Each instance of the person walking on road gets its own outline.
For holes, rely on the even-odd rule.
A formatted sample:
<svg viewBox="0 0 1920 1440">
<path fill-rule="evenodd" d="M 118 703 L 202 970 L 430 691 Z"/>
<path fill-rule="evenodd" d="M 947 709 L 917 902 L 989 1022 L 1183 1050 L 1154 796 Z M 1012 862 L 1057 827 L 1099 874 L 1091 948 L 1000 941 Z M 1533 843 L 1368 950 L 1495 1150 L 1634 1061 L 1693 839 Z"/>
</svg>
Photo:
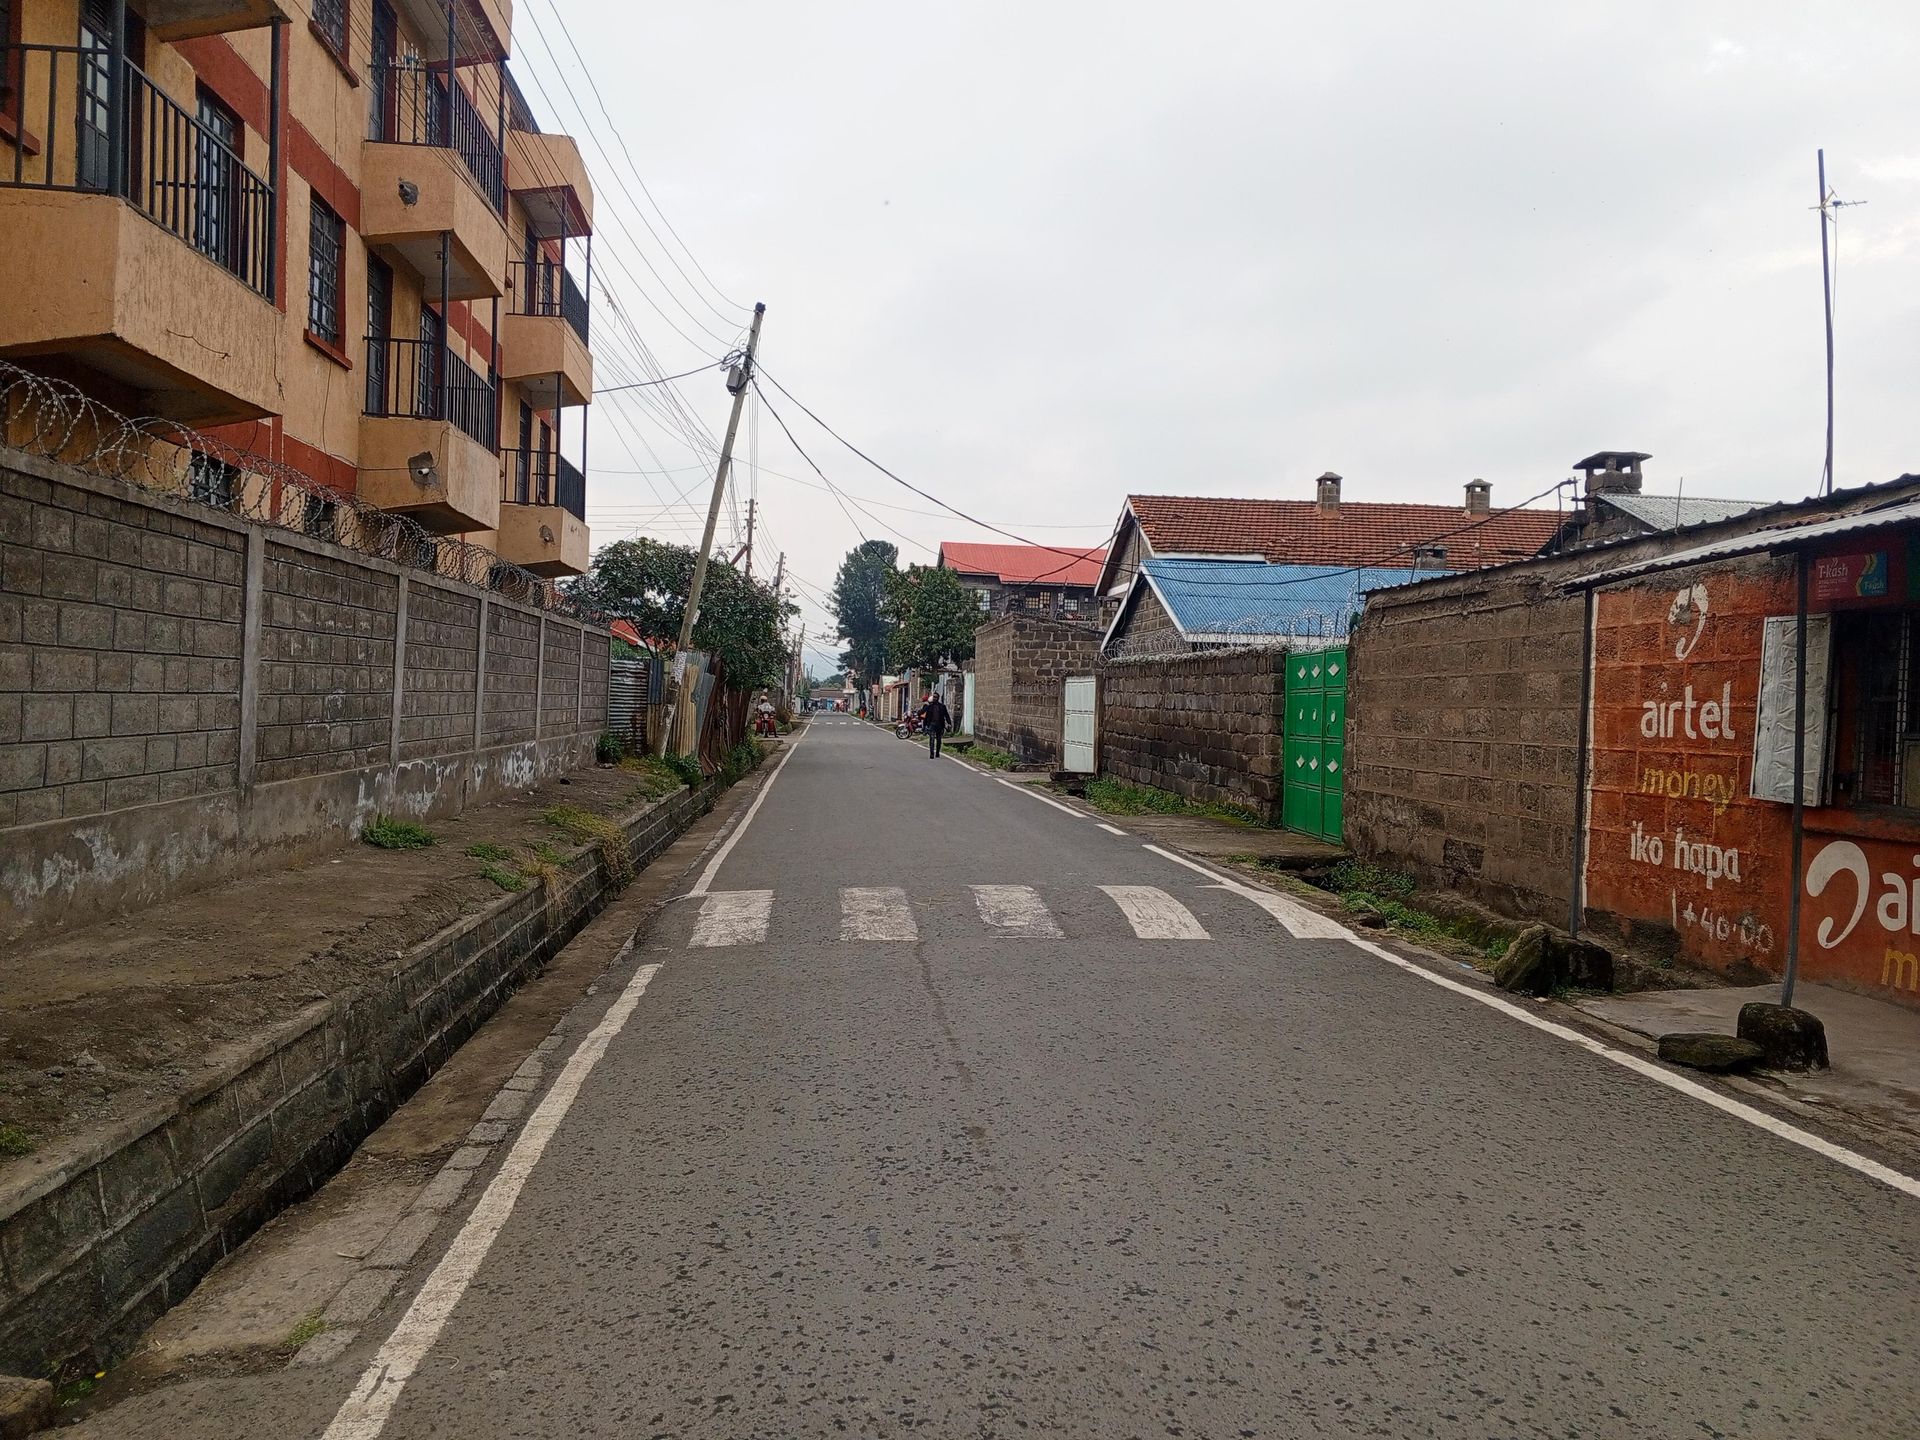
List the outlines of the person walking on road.
<svg viewBox="0 0 1920 1440">
<path fill-rule="evenodd" d="M 919 719 L 928 737 L 930 758 L 938 758 L 942 752 L 942 739 L 950 721 L 950 712 L 938 694 L 930 693 L 919 713 Z"/>
</svg>

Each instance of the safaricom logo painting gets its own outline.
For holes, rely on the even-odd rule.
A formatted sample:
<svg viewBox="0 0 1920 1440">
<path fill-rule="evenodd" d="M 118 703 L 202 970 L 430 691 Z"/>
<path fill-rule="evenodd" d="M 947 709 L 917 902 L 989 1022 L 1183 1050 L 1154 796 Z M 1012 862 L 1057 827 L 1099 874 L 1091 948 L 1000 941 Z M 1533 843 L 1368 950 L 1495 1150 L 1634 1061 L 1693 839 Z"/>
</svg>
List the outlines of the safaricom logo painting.
<svg viewBox="0 0 1920 1440">
<path fill-rule="evenodd" d="M 1912 855 L 1913 873 L 1906 874 L 1884 869 L 1877 877 L 1864 847 L 1850 840 L 1833 840 L 1823 847 L 1808 865 L 1804 891 L 1810 899 L 1827 901 L 1813 934 L 1822 949 L 1835 950 L 1861 929 L 1870 909 L 1885 946 L 1880 983 L 1895 988 L 1920 991 L 1920 947 L 1904 949 L 1885 941 L 1894 936 L 1912 947 L 1913 937 L 1920 936 L 1920 854 Z M 1875 941 L 1871 928 L 1862 933 L 1862 941 L 1869 946 Z"/>
</svg>

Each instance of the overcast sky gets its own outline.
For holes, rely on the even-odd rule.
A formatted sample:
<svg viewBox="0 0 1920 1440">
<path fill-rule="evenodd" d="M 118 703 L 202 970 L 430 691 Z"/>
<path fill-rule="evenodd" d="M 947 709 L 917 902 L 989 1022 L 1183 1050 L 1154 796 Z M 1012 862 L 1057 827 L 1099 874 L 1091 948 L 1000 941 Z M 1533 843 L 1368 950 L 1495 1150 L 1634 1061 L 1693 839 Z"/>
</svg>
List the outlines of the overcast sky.
<svg viewBox="0 0 1920 1440">
<path fill-rule="evenodd" d="M 1920 16 L 1910 4 L 1607 4 L 973 3 L 559 0 L 612 120 L 573 69 L 552 0 L 518 0 L 514 64 L 545 124 L 580 137 L 597 188 L 596 276 L 669 374 L 723 352 L 745 329 L 741 304 L 765 300 L 764 368 L 869 454 L 959 508 L 1046 543 L 1099 544 L 1129 491 L 1307 498 L 1320 471 L 1340 471 L 1348 500 L 1459 500 L 1466 479 L 1491 480 L 1496 507 L 1542 492 L 1594 449 L 1648 450 L 1648 491 L 1780 499 L 1810 494 L 1820 475 L 1824 396 L 1814 150 L 1826 146 L 1830 185 L 1864 206 L 1841 213 L 1837 297 L 1839 483 L 1877 482 L 1920 467 L 1914 419 L 1920 368 L 1920 137 L 1912 99 Z M 593 405 L 588 485 L 596 544 L 633 530 L 697 541 L 703 456 L 632 393 Z M 817 592 L 860 536 L 829 494 L 762 471 L 763 532 Z M 881 520 L 925 545 L 996 537 L 959 522 L 872 504 L 930 508 L 857 460 L 774 393 L 774 402 L 814 461 Z M 600 385 L 633 375 L 632 338 L 601 309 L 593 333 Z M 728 399 L 716 373 L 677 387 L 709 431 L 723 432 Z M 757 451 L 764 468 L 813 479 L 763 409 Z M 647 204 L 641 178 L 711 285 Z M 856 510 L 868 536 L 898 539 Z"/>
</svg>

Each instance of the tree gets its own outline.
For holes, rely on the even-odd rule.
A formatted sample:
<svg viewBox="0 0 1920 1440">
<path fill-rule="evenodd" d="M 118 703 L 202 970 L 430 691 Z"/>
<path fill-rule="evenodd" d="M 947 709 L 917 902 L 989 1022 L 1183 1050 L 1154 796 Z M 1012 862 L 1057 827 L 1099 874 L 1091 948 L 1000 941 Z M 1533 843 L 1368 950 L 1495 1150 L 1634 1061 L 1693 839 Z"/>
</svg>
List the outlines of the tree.
<svg viewBox="0 0 1920 1440">
<path fill-rule="evenodd" d="M 887 612 L 895 627 L 890 640 L 890 655 L 897 667 L 928 668 L 969 659 L 974 654 L 974 632 L 980 618 L 976 599 L 960 584 L 957 574 L 944 567 L 915 565 L 891 578 Z"/>
<path fill-rule="evenodd" d="M 629 619 L 643 636 L 671 650 L 678 636 L 695 560 L 693 549 L 643 537 L 608 544 L 593 557 L 590 573 L 568 586 L 569 596 L 605 614 Z M 727 683 L 742 687 L 778 685 L 788 659 L 783 629 L 788 617 L 799 614 L 797 608 L 727 565 L 711 564 L 708 571 L 693 637 L 693 647 L 716 655 L 725 667 Z"/>
<path fill-rule="evenodd" d="M 849 552 L 839 568 L 830 597 L 841 637 L 849 646 L 840 658 L 863 689 L 876 683 L 886 668 L 890 623 L 885 612 L 890 576 L 896 574 L 898 548 L 886 541 L 866 541 Z"/>
</svg>

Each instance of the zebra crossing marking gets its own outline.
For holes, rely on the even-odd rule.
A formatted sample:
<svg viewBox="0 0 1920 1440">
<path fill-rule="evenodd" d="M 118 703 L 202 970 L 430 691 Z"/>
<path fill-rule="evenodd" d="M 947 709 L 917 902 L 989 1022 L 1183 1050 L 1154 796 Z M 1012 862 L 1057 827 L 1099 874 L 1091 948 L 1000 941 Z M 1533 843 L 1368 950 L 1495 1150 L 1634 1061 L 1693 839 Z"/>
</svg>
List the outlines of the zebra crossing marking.
<svg viewBox="0 0 1920 1440">
<path fill-rule="evenodd" d="M 918 939 L 918 929 L 911 906 L 903 889 L 896 887 L 844 887 L 840 892 L 842 912 L 841 935 L 842 940 L 899 941 L 914 941 Z"/>
<path fill-rule="evenodd" d="M 1008 934 L 1036 938 L 1063 938 L 1063 933 L 1037 892 L 1030 887 L 1019 885 L 974 885 L 969 887 L 973 895 L 977 912 L 984 922 Z"/>
<path fill-rule="evenodd" d="M 716 947 L 764 943 L 768 931 L 774 891 L 760 890 L 708 892 L 703 898 L 699 915 L 689 945 L 696 947 Z"/>
<path fill-rule="evenodd" d="M 1099 888 L 1112 899 L 1131 925 L 1137 938 L 1145 940 L 1207 940 L 1212 938 L 1187 907 L 1159 887 L 1104 885 Z"/>
</svg>

